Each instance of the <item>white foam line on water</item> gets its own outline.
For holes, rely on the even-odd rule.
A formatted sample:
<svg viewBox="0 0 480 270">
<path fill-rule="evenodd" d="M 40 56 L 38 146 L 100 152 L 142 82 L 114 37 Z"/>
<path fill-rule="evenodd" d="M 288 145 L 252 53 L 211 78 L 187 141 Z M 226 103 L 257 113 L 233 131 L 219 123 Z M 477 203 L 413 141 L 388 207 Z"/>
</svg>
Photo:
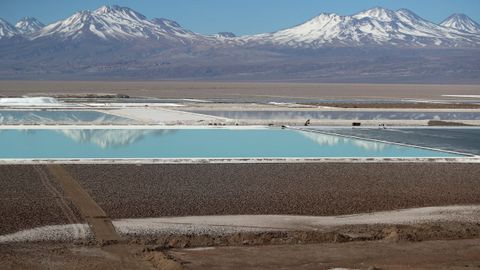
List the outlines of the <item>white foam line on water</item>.
<svg viewBox="0 0 480 270">
<path fill-rule="evenodd" d="M 212 103 L 212 101 L 199 99 L 190 99 L 186 98 L 188 99 L 184 99 L 182 100 L 190 102 L 205 103 Z"/>
</svg>

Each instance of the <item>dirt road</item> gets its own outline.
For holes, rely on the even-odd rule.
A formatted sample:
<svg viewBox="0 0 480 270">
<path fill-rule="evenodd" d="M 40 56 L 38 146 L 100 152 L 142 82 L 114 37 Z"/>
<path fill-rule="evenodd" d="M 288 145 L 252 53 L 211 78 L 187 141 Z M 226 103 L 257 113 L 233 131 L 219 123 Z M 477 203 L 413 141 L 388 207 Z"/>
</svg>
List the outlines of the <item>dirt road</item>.
<svg viewBox="0 0 480 270">
<path fill-rule="evenodd" d="M 110 219 L 107 215 L 93 199 L 71 175 L 60 165 L 48 165 L 47 167 L 50 172 L 62 187 L 64 191 L 74 204 L 88 223 L 89 223 L 90 227 L 94 234 L 96 240 L 101 242 L 114 241 L 119 241 L 121 238 L 114 228 Z"/>
<path fill-rule="evenodd" d="M 388 269 L 394 270 L 417 269 L 480 269 L 480 238 L 471 240 L 439 241 L 429 241 L 417 243 L 405 242 L 400 243 L 382 242 L 362 242 L 334 244 L 295 245 L 273 246 L 240 247 L 203 248 L 193 249 L 173 250 L 167 253 L 174 257 L 184 265 L 186 269 L 198 270 L 231 269 L 329 269 L 337 268 L 360 269 Z"/>
</svg>

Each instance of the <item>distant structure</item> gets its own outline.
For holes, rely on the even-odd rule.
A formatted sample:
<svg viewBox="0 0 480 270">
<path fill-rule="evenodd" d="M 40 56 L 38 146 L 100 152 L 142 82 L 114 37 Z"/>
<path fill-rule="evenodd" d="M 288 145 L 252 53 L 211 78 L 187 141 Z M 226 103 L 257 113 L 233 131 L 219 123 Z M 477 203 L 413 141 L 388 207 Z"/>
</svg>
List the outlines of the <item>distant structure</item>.
<svg viewBox="0 0 480 270">
<path fill-rule="evenodd" d="M 220 32 L 216 34 L 215 37 L 220 38 L 233 38 L 237 36 L 234 33 L 230 32 Z"/>
</svg>

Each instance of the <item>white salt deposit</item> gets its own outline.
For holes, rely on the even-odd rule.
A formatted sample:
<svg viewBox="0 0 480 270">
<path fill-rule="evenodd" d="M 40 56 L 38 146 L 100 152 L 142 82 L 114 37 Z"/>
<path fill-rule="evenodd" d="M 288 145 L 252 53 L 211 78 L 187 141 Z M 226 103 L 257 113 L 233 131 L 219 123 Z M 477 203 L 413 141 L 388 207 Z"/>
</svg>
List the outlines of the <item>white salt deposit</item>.
<svg viewBox="0 0 480 270">
<path fill-rule="evenodd" d="M 453 222 L 480 223 L 480 205 L 465 206 L 429 207 L 351 215 L 322 217 L 322 216 L 259 215 L 211 216 L 168 217 L 164 218 L 127 219 L 113 220 L 113 224 L 116 231 L 122 235 L 139 235 L 178 234 L 199 234 L 220 235 L 244 232 L 255 232 L 299 230 L 317 230 L 329 227 L 349 225 L 364 225 L 387 224 L 391 225 L 408 224 L 418 224 L 434 222 Z M 92 233 L 87 224 L 69 224 L 40 227 L 0 236 L 0 243 L 34 241 L 68 241 L 92 238 Z"/>
<path fill-rule="evenodd" d="M 352 215 L 323 217 L 319 216 L 296 216 L 274 215 L 247 215 L 225 216 L 201 216 L 179 217 L 132 219 L 124 219 L 112 221 L 117 231 L 122 234 L 151 235 L 166 233 L 218 234 L 256 231 L 301 230 L 321 229 L 327 227 L 350 225 L 400 224 L 412 224 L 434 222 L 480 222 L 480 206 L 449 206 L 447 207 L 432 207 L 420 208 Z"/>
<path fill-rule="evenodd" d="M 170 222 L 163 218 L 149 218 L 145 219 L 128 219 L 116 220 L 112 222 L 117 232 L 122 235 L 150 235 L 173 234 L 184 234 L 182 235 L 196 234 L 221 235 L 238 233 L 243 232 L 261 232 L 277 230 L 283 230 L 281 229 L 247 226 L 235 226 L 216 224 L 200 223 L 202 222 L 182 223 Z"/>
<path fill-rule="evenodd" d="M 81 240 L 91 238 L 93 234 L 87 224 L 68 224 L 66 225 L 54 225 L 34 228 L 32 229 L 24 230 L 10 234 L 0 235 L 0 243 L 20 242 L 41 241 L 66 241 Z"/>
<path fill-rule="evenodd" d="M 444 97 L 451 97 L 466 98 L 480 98 L 480 95 L 441 95 Z"/>
<path fill-rule="evenodd" d="M 229 120 L 225 118 L 194 113 L 182 111 L 165 109 L 166 108 L 160 108 L 128 108 L 109 111 L 109 113 L 119 116 L 137 120 L 138 121 L 146 123 L 165 124 L 206 124 L 212 122 L 225 122 Z"/>
<path fill-rule="evenodd" d="M 23 97 L 21 98 L 0 98 L 0 106 L 60 106 L 61 104 L 57 99 L 50 97 Z"/>
<path fill-rule="evenodd" d="M 102 107 L 123 108 L 128 108 L 133 107 L 131 108 L 152 107 L 182 107 L 186 105 L 184 105 L 176 103 L 120 103 L 114 102 L 116 103 L 81 103 L 90 107 Z"/>
<path fill-rule="evenodd" d="M 198 99 L 184 99 L 182 100 L 192 102 L 199 103 L 211 103 L 211 101 Z"/>
</svg>

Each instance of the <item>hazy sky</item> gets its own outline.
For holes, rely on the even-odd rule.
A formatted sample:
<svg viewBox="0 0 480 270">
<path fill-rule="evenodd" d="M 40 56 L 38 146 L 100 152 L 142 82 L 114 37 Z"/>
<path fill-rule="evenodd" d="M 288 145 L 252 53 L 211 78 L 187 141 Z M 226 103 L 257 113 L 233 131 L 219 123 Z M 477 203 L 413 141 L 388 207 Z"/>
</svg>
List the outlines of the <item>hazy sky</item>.
<svg viewBox="0 0 480 270">
<path fill-rule="evenodd" d="M 105 4 L 111 5 L 115 4 L 132 8 L 150 18 L 156 17 L 173 19 L 185 27 L 196 32 L 204 34 L 211 34 L 223 31 L 229 31 L 239 35 L 274 31 L 299 24 L 323 12 L 332 12 L 344 15 L 350 15 L 363 10 L 378 6 L 391 9 L 408 8 L 424 18 L 438 23 L 453 13 L 464 13 L 480 23 L 480 0 L 135 0 L 35 0 L 0 0 L 0 17 L 12 23 L 25 16 L 35 17 L 47 24 L 67 17 L 80 10 L 93 10 Z"/>
</svg>

